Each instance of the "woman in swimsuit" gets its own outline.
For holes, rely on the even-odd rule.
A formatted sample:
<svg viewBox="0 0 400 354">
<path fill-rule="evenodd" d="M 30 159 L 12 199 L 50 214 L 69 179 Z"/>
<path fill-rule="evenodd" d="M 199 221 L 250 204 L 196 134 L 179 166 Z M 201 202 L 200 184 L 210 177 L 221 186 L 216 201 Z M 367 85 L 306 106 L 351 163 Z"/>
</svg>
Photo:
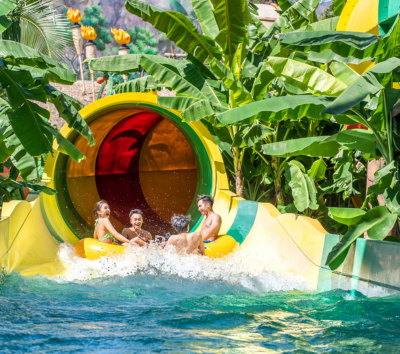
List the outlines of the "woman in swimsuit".
<svg viewBox="0 0 400 354">
<path fill-rule="evenodd" d="M 111 223 L 109 218 L 111 213 L 109 206 L 107 202 L 102 200 L 95 204 L 93 212 L 94 216 L 96 219 L 95 224 L 94 239 L 98 239 L 98 241 L 110 244 L 117 243 L 116 239 L 124 243 L 129 243 L 129 240 L 117 232 Z"/>
</svg>

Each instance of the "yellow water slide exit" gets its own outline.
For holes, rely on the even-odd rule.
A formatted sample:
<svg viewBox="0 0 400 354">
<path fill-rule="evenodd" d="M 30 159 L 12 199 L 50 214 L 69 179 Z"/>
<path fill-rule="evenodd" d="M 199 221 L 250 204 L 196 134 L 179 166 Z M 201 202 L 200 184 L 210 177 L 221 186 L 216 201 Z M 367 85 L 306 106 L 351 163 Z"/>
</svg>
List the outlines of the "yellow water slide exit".
<svg viewBox="0 0 400 354">
<path fill-rule="evenodd" d="M 282 215 L 272 205 L 243 200 L 230 191 L 223 161 L 215 141 L 201 122 L 183 122 L 178 112 L 162 108 L 157 105 L 157 96 L 151 94 L 130 93 L 106 97 L 87 106 L 81 112 L 82 117 L 87 121 L 95 137 L 96 145 L 89 149 L 84 139 L 67 127 L 62 128 L 62 134 L 77 146 L 86 156 L 86 160 L 78 164 L 63 154 L 56 153 L 47 160 L 42 181 L 58 191 L 56 196 L 42 194 L 30 201 L 14 201 L 5 205 L 3 215 L 9 217 L 1 225 L 9 228 L 6 244 L 2 246 L 2 266 L 9 272 L 16 270 L 25 275 L 38 274 L 55 276 L 63 274 L 63 267 L 57 256 L 59 242 L 66 242 L 76 245 L 80 239 L 93 235 L 92 206 L 100 199 L 107 199 L 113 211 L 113 223 L 119 230 L 128 224 L 127 216 L 131 208 L 138 207 L 144 211 L 146 228 L 154 234 L 162 234 L 170 230 L 169 219 L 175 213 L 189 213 L 192 217 L 191 229 L 195 230 L 200 227 L 203 219 L 197 210 L 195 199 L 198 194 L 211 194 L 215 200 L 214 210 L 222 216 L 221 235 L 230 235 L 220 239 L 219 243 L 224 245 L 222 251 L 212 251 L 218 244 L 207 245 L 209 255 L 218 256 L 223 255 L 225 250 L 239 244 L 244 257 L 251 257 L 255 267 L 259 269 L 275 269 L 292 274 L 302 273 L 306 278 L 313 279 L 313 286 L 317 287 L 326 231 L 316 221 L 302 216 Z M 308 255 L 303 254 L 299 249 L 308 249 Z M 123 248 L 116 245 L 118 252 Z M 93 241 L 89 241 L 93 251 Z"/>
<path fill-rule="evenodd" d="M 17 271 L 24 275 L 42 274 L 49 276 L 61 276 L 65 270 L 57 255 L 60 243 L 67 242 L 74 245 L 93 234 L 92 207 L 97 200 L 107 199 L 113 212 L 112 222 L 118 230 L 128 224 L 127 216 L 133 207 L 143 209 L 145 216 L 145 227 L 154 234 L 162 234 L 170 230 L 170 217 L 176 213 L 186 213 L 192 216 L 191 230 L 199 229 L 203 220 L 196 207 L 196 196 L 200 194 L 211 194 L 215 200 L 214 210 L 223 217 L 220 235 L 229 235 L 239 246 L 240 255 L 247 266 L 251 266 L 254 271 L 269 270 L 302 277 L 313 289 L 325 290 L 337 287 L 344 277 L 354 273 L 347 262 L 334 273 L 324 266 L 327 254 L 340 238 L 336 235 L 329 235 L 318 221 L 304 216 L 289 214 L 282 214 L 271 204 L 247 201 L 230 192 L 225 168 L 220 152 L 211 134 L 201 122 L 183 122 L 179 112 L 158 107 L 156 94 L 126 93 L 111 96 L 98 100 L 81 110 L 81 115 L 89 125 L 95 137 L 96 145 L 90 149 L 83 138 L 66 126 L 60 131 L 86 155 L 86 160 L 78 164 L 64 155 L 57 152 L 47 160 L 42 182 L 58 191 L 55 196 L 41 194 L 37 196 L 31 195 L 27 201 L 13 201 L 4 205 L 3 218 L 0 222 L 0 265 L 6 272 Z M 338 25 L 340 30 L 359 30 L 379 33 L 381 23 L 377 14 L 382 2 L 375 0 L 348 0 Z"/>
</svg>

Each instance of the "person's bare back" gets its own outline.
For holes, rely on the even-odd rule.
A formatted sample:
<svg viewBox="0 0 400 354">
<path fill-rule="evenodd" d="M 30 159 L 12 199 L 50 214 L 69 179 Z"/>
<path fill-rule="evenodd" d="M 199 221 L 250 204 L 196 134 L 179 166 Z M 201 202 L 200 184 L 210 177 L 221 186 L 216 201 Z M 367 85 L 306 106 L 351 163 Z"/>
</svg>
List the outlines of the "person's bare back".
<svg viewBox="0 0 400 354">
<path fill-rule="evenodd" d="M 166 245 L 174 246 L 178 253 L 184 253 L 191 254 L 199 252 L 202 255 L 204 255 L 204 246 L 202 236 L 200 232 L 189 233 L 189 227 L 190 217 L 182 215 L 175 215 L 171 220 L 171 224 L 179 233 L 178 235 L 174 235 L 169 238 Z"/>
<path fill-rule="evenodd" d="M 210 196 L 204 195 L 198 197 L 198 208 L 201 214 L 206 216 L 206 219 L 204 221 L 200 232 L 204 241 L 208 240 L 210 241 L 214 241 L 217 239 L 220 229 L 222 221 L 220 215 L 217 214 L 212 210 L 213 200 Z"/>
<path fill-rule="evenodd" d="M 190 254 L 199 253 L 204 255 L 204 245 L 203 245 L 201 233 L 197 232 L 192 233 L 179 233 L 181 234 L 171 236 L 168 241 L 166 245 L 173 245 L 178 253 L 185 253 Z"/>
</svg>

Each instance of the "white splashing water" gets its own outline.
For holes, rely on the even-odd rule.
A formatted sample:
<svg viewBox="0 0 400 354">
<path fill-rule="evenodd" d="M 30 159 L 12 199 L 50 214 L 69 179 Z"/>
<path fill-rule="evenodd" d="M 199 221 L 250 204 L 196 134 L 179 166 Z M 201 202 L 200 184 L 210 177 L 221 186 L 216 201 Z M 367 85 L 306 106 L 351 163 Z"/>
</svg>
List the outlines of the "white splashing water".
<svg viewBox="0 0 400 354">
<path fill-rule="evenodd" d="M 126 249 L 124 254 L 102 257 L 98 260 L 92 261 L 79 257 L 73 252 L 74 246 L 65 243 L 60 245 L 58 256 L 66 269 L 64 276 L 60 281 L 85 281 L 96 278 L 119 276 L 124 277 L 138 274 L 159 275 L 168 275 L 193 280 L 223 282 L 241 286 L 248 290 L 257 292 L 297 290 L 310 290 L 310 287 L 300 275 L 288 275 L 265 270 L 253 269 L 251 260 L 242 258 L 240 249 L 223 258 L 213 259 L 198 255 L 179 255 L 172 249 L 161 249 L 155 245 L 151 245 L 147 248 L 130 246 Z"/>
</svg>

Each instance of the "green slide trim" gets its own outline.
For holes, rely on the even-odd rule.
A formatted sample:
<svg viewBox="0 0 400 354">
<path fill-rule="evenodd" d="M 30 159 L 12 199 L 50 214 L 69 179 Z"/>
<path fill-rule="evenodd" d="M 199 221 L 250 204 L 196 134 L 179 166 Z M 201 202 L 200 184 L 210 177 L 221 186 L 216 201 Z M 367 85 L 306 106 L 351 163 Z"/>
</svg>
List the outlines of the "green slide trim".
<svg viewBox="0 0 400 354">
<path fill-rule="evenodd" d="M 234 238 L 238 242 L 241 244 L 245 239 L 249 233 L 254 224 L 257 215 L 258 209 L 258 203 L 253 201 L 239 201 L 238 205 L 238 209 L 233 223 L 227 234 Z"/>
</svg>

